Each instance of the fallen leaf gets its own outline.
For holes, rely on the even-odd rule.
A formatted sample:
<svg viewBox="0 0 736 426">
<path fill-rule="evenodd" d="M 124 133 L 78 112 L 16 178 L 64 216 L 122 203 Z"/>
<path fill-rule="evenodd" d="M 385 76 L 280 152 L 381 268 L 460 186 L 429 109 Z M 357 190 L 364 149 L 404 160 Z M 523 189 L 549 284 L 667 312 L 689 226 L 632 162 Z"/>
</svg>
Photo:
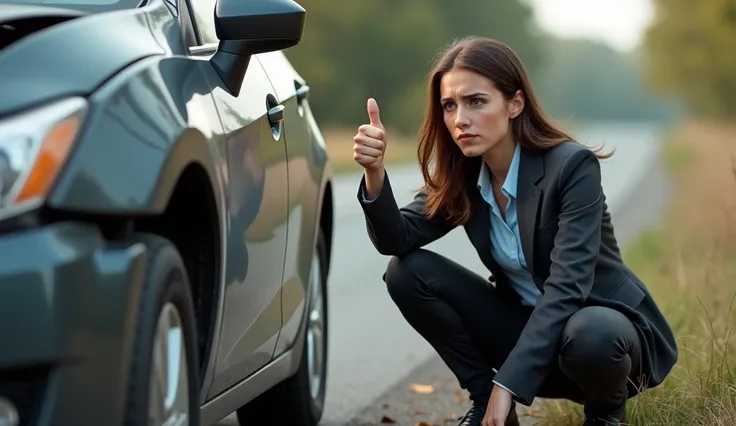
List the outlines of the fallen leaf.
<svg viewBox="0 0 736 426">
<path fill-rule="evenodd" d="M 408 387 L 412 392 L 420 394 L 430 394 L 434 392 L 434 387 L 431 385 L 416 384 L 412 384 Z"/>
<path fill-rule="evenodd" d="M 455 388 L 453 392 L 455 396 L 456 402 L 459 404 L 463 404 L 469 401 L 469 395 L 467 394 L 462 390 L 458 388 Z"/>
<path fill-rule="evenodd" d="M 384 414 L 381 419 L 381 423 L 384 424 L 391 424 L 396 423 L 396 420 L 392 417 L 388 415 Z"/>
<path fill-rule="evenodd" d="M 417 426 L 437 426 L 437 425 L 424 422 L 418 422 L 414 425 Z"/>
<path fill-rule="evenodd" d="M 453 413 L 445 417 L 445 421 L 448 422 L 452 422 L 460 420 L 463 417 L 455 413 Z"/>
<path fill-rule="evenodd" d="M 456 395 L 456 402 L 459 404 L 464 404 L 469 401 L 469 397 L 465 395 Z"/>
<path fill-rule="evenodd" d="M 428 413 L 423 409 L 419 408 L 414 408 L 411 412 L 412 415 L 417 415 L 424 414 Z"/>
</svg>

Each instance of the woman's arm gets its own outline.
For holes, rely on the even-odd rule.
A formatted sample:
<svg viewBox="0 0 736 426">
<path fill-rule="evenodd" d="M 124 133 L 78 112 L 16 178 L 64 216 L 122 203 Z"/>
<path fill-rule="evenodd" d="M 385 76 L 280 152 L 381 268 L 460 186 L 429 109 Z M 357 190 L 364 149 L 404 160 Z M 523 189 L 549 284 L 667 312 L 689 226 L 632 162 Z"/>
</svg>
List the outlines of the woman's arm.
<svg viewBox="0 0 736 426">
<path fill-rule="evenodd" d="M 519 401 L 527 405 L 531 404 L 550 368 L 557 359 L 559 348 L 559 338 L 570 317 L 582 307 L 593 285 L 595 265 L 598 257 L 601 238 L 601 225 L 604 199 L 601 186 L 600 164 L 592 151 L 585 149 L 575 150 L 564 162 L 559 179 L 560 209 L 558 228 L 551 256 L 550 274 L 543 287 L 544 292 L 519 338 L 518 342 L 496 375 L 495 380 L 513 392 Z"/>
<path fill-rule="evenodd" d="M 393 194 L 387 172 L 384 169 L 382 177 L 366 173 L 361 180 L 358 192 L 358 198 L 364 212 L 368 233 L 371 240 L 380 254 L 400 256 L 430 243 L 442 237 L 455 227 L 451 223 L 440 218 L 428 218 L 424 212 L 427 196 L 426 192 L 420 191 L 409 204 L 399 209 Z M 375 188 L 376 183 L 381 184 L 380 188 Z"/>
</svg>

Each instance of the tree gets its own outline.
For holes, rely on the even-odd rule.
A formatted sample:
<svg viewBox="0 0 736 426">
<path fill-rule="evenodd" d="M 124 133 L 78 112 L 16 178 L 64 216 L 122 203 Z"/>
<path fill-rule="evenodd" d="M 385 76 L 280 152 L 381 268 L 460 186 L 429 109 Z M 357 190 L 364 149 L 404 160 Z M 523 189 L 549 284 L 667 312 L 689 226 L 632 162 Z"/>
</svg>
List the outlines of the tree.
<svg viewBox="0 0 736 426">
<path fill-rule="evenodd" d="M 408 133 L 414 133 L 421 118 L 426 97 L 425 78 L 433 60 L 440 48 L 460 35 L 488 35 L 509 43 L 532 66 L 538 63 L 539 55 L 535 47 L 536 38 L 528 29 L 531 14 L 528 8 L 517 0 L 505 0 L 501 2 L 479 2 L 475 0 L 375 0 L 360 2 L 347 1 L 333 2 L 322 0 L 299 0 L 300 4 L 307 10 L 305 34 L 300 44 L 285 53 L 311 87 L 310 102 L 316 117 L 325 125 L 342 125 L 353 126 L 365 121 L 365 102 L 368 97 L 376 97 L 387 125 Z"/>
<path fill-rule="evenodd" d="M 658 91 L 680 95 L 687 102 L 693 114 L 718 119 L 736 119 L 736 33 L 736 0 L 656 0 L 657 18 L 646 34 L 645 43 L 648 75 L 652 88 Z"/>
</svg>

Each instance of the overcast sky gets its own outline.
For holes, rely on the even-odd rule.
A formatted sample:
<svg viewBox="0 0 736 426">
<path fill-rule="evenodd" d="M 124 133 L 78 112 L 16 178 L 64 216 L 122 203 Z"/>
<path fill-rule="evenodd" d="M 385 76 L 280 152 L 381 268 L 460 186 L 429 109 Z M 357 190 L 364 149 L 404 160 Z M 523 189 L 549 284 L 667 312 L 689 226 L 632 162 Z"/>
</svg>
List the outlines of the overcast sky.
<svg viewBox="0 0 736 426">
<path fill-rule="evenodd" d="M 638 45 L 645 30 L 653 18 L 653 6 L 650 0 L 527 0 L 533 5 L 537 22 L 541 27 L 550 32 L 561 37 L 584 37 L 596 39 L 606 42 L 617 49 L 627 51 L 634 48 Z"/>
</svg>

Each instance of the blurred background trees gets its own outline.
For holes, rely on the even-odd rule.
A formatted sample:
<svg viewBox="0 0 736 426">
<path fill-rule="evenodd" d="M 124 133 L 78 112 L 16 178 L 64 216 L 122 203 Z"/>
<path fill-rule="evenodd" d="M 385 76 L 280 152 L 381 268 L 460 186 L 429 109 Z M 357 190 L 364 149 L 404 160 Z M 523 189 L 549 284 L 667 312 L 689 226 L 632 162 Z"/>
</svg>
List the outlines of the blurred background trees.
<svg viewBox="0 0 736 426">
<path fill-rule="evenodd" d="M 643 48 L 636 52 L 624 53 L 592 40 L 559 39 L 544 33 L 534 26 L 531 7 L 522 0 L 505 0 L 501 2 L 480 2 L 476 0 L 375 0 L 360 2 L 300 0 L 308 12 L 306 28 L 302 43 L 285 52 L 312 88 L 311 105 L 319 121 L 329 127 L 354 127 L 365 121 L 365 100 L 371 96 L 377 99 L 388 126 L 407 134 L 414 135 L 425 104 L 425 77 L 437 52 L 457 37 L 468 35 L 488 36 L 504 41 L 519 53 L 533 78 L 546 109 L 555 117 L 573 122 L 610 120 L 671 122 L 680 118 L 685 111 L 732 116 L 736 108 L 736 51 L 734 0 L 658 0 L 659 17 L 649 33 Z"/>
<path fill-rule="evenodd" d="M 736 0 L 656 0 L 657 18 L 646 35 L 644 46 L 647 53 L 645 59 L 648 86 L 658 93 L 676 94 L 686 101 L 692 113 L 698 116 L 722 120 L 733 120 L 736 116 Z"/>
<path fill-rule="evenodd" d="M 327 125 L 353 126 L 365 120 L 365 102 L 368 97 L 376 97 L 384 116 L 390 118 L 391 125 L 405 131 L 413 130 L 422 113 L 425 97 L 425 77 L 438 50 L 457 37 L 467 35 L 487 35 L 503 40 L 517 50 L 532 68 L 539 65 L 541 57 L 538 39 L 531 31 L 531 10 L 516 0 L 497 2 L 480 2 L 476 0 L 375 0 L 358 2 L 350 1 L 301 0 L 300 4 L 308 11 L 306 29 L 301 44 L 286 53 L 314 90 L 311 104 L 318 119 Z"/>
</svg>

